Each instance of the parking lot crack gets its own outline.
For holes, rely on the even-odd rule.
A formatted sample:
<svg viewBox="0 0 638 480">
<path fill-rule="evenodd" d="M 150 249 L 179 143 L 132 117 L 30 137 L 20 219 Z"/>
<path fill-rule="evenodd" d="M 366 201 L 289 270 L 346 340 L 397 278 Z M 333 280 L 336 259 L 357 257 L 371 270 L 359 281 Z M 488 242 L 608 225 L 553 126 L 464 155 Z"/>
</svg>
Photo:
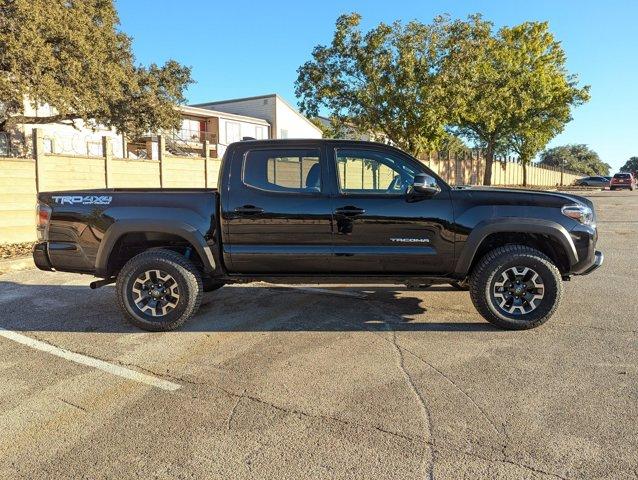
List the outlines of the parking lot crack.
<svg viewBox="0 0 638 480">
<path fill-rule="evenodd" d="M 406 347 L 399 344 L 395 330 L 392 341 L 374 331 L 368 329 L 369 332 L 379 335 L 385 341 L 389 343 L 393 343 L 396 348 L 407 353 L 414 358 L 426 366 L 440 376 L 472 404 L 491 427 L 497 435 L 508 438 L 504 428 L 500 430 L 484 409 L 464 390 L 450 377 L 430 362 Z M 386 322 L 386 326 L 395 324 L 396 320 L 388 315 L 378 307 L 369 302 L 381 315 Z"/>
<path fill-rule="evenodd" d="M 409 349 L 396 343 L 398 348 L 408 353 L 413 357 L 433 370 L 443 378 L 468 400 L 480 413 L 483 418 L 488 422 L 496 433 L 501 436 L 508 437 L 503 427 L 501 431 L 487 414 L 483 408 L 451 378 L 435 366 L 420 356 Z"/>
<path fill-rule="evenodd" d="M 375 425 L 358 423 L 342 419 L 337 417 L 319 414 L 314 414 L 294 408 L 288 408 L 280 406 L 251 395 L 245 394 L 244 397 L 252 401 L 269 406 L 274 409 L 288 414 L 292 414 L 310 418 L 320 419 L 326 421 L 330 421 L 351 427 L 368 428 L 372 428 L 381 433 L 389 435 L 409 441 L 415 441 L 415 439 L 411 437 L 397 432 L 391 431 Z"/>
<path fill-rule="evenodd" d="M 229 432 L 232 428 L 232 424 L 233 418 L 238 407 L 240 403 L 244 397 L 245 391 L 240 395 L 238 396 L 232 407 L 228 417 L 227 420 L 227 429 Z"/>
<path fill-rule="evenodd" d="M 425 443 L 428 445 L 427 452 L 423 457 L 421 465 L 423 474 L 432 480 L 434 477 L 434 470 L 436 458 L 436 450 L 431 448 L 433 440 L 432 429 L 432 420 L 431 415 L 425 400 L 420 391 L 416 386 L 414 381 L 411 375 L 405 366 L 405 360 L 403 351 L 398 344 L 395 330 L 392 332 L 392 341 L 398 366 L 408 385 L 418 402 L 421 415 L 425 424 L 428 435 Z M 428 453 L 430 458 L 427 459 Z"/>
<path fill-rule="evenodd" d="M 85 412 L 89 411 L 87 409 L 81 406 L 64 399 L 59 397 L 55 397 L 60 401 L 76 409 L 82 410 L 81 411 Z"/>
</svg>

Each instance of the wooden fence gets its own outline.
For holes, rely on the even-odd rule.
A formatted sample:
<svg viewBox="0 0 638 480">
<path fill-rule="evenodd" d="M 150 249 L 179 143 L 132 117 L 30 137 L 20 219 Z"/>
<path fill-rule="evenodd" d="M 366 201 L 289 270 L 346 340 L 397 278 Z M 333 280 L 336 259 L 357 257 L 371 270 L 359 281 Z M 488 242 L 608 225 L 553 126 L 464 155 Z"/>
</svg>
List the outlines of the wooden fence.
<svg viewBox="0 0 638 480">
<path fill-rule="evenodd" d="M 476 185 L 482 183 L 485 170 L 485 162 L 480 151 L 457 153 L 437 153 L 424 155 L 421 159 L 426 165 L 452 185 Z M 561 168 L 555 167 L 527 165 L 527 185 L 534 187 L 545 187 L 561 185 L 570 185 L 577 179 L 584 175 L 567 171 L 561 172 Z M 523 165 L 515 158 L 509 157 L 505 158 L 497 158 L 493 164 L 491 185 L 504 186 L 518 186 L 523 185 Z"/>
<path fill-rule="evenodd" d="M 38 191 L 141 187 L 155 188 L 198 187 L 216 187 L 221 160 L 208 157 L 208 145 L 204 145 L 201 157 L 179 157 L 166 154 L 163 137 L 158 138 L 158 159 L 136 159 L 114 158 L 109 138 L 103 137 L 102 156 L 81 156 L 44 153 L 42 133 L 37 129 L 33 132 L 34 158 L 0 158 L 0 243 L 35 241 L 35 211 L 36 195 Z M 479 184 L 483 178 L 484 164 L 479 153 L 454 155 L 429 155 L 421 160 L 451 184 Z M 492 185 L 522 185 L 522 165 L 513 161 L 496 161 L 493 168 Z M 550 186 L 561 184 L 561 172 L 556 169 L 528 166 L 528 184 L 534 186 Z M 562 184 L 570 184 L 579 176 L 564 172 Z M 350 171 L 356 181 L 365 182 L 365 178 Z"/>
</svg>

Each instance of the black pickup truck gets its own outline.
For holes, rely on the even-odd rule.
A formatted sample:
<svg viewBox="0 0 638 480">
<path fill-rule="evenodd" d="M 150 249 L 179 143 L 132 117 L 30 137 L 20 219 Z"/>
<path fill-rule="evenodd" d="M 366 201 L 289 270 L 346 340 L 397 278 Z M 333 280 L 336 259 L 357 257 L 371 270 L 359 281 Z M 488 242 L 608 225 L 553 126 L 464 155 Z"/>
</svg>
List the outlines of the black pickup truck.
<svg viewBox="0 0 638 480">
<path fill-rule="evenodd" d="M 129 321 L 146 330 L 169 330 L 178 327 L 197 311 L 203 293 L 231 283 L 259 281 L 278 283 L 390 283 L 417 286 L 450 283 L 460 290 L 469 290 L 474 305 L 486 320 L 506 329 L 528 329 L 546 322 L 558 306 L 563 291 L 562 282 L 575 275 L 587 275 L 602 264 L 603 254 L 595 250 L 597 235 L 593 205 L 588 199 L 568 194 L 485 188 L 452 188 L 420 162 L 390 145 L 340 140 L 269 140 L 236 142 L 228 147 L 223 159 L 217 189 L 114 189 L 39 193 L 38 198 L 38 231 L 40 242 L 34 248 L 34 261 L 40 269 L 92 274 L 101 279 L 90 284 L 93 288 L 115 282 L 120 308 Z"/>
</svg>

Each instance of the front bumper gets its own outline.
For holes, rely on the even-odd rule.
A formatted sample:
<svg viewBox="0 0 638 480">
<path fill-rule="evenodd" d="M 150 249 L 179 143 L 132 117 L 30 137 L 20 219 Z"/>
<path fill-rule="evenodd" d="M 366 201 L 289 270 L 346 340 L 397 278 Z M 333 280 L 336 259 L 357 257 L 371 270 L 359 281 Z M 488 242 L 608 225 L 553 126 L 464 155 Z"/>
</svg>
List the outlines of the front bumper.
<svg viewBox="0 0 638 480">
<path fill-rule="evenodd" d="M 586 269 L 578 275 L 587 275 L 591 273 L 597 269 L 603 264 L 604 260 L 604 256 L 603 252 L 599 251 L 596 251 L 594 256 L 594 260 L 592 264 Z"/>
</svg>

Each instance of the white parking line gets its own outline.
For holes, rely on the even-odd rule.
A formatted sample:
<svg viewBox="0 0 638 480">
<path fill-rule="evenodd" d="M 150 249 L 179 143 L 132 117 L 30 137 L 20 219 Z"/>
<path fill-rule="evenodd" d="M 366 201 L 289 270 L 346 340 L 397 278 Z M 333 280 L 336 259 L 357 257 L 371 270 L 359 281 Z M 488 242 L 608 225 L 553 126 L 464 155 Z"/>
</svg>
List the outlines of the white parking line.
<svg viewBox="0 0 638 480">
<path fill-rule="evenodd" d="M 57 356 L 76 363 L 92 367 L 120 377 L 135 381 L 151 386 L 165 390 L 174 391 L 182 387 L 181 385 L 142 373 L 117 365 L 113 364 L 91 357 L 77 353 L 40 341 L 19 333 L 0 327 L 0 336 L 32 348 Z"/>
</svg>

